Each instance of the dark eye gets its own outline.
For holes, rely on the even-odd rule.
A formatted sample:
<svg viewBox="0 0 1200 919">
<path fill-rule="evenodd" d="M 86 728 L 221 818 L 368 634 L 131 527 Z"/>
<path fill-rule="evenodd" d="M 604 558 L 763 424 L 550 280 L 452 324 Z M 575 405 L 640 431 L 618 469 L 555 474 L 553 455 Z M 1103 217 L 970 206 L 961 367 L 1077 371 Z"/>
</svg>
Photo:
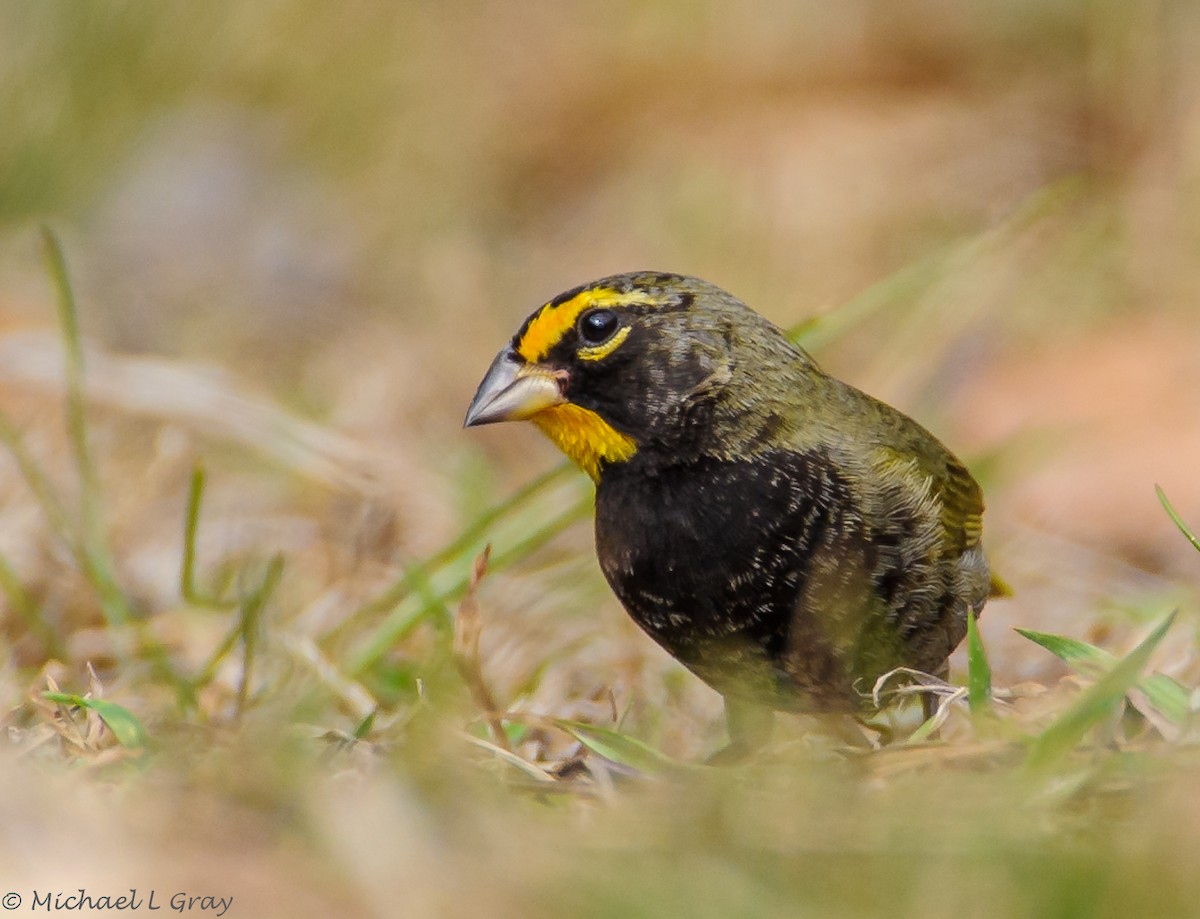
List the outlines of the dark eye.
<svg viewBox="0 0 1200 919">
<path fill-rule="evenodd" d="M 619 320 L 615 312 L 604 309 L 597 309 L 584 314 L 579 321 L 579 334 L 583 341 L 590 345 L 597 345 L 602 344 L 618 330 Z"/>
</svg>

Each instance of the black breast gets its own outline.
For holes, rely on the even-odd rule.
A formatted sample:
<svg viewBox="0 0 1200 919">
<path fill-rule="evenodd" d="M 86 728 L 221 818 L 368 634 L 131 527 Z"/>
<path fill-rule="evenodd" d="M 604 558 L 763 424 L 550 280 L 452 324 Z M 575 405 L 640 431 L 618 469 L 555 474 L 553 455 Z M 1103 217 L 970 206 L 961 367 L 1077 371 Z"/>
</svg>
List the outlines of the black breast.
<svg viewBox="0 0 1200 919">
<path fill-rule="evenodd" d="M 851 488 L 823 452 L 778 452 L 743 461 L 707 459 L 659 468 L 641 458 L 607 469 L 597 489 L 596 540 L 601 569 L 631 616 L 656 641 L 708 683 L 725 694 L 757 696 L 782 708 L 840 708 L 851 693 L 854 650 L 871 604 L 871 546 Z"/>
</svg>

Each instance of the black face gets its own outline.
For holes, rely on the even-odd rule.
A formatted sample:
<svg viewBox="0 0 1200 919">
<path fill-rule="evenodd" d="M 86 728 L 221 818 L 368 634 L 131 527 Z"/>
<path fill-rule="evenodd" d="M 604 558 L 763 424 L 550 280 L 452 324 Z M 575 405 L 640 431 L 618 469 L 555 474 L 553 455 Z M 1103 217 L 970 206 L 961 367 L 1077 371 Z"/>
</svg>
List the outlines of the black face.
<svg viewBox="0 0 1200 919">
<path fill-rule="evenodd" d="M 570 402 L 595 412 L 642 447 L 674 445 L 702 434 L 709 414 L 700 403 L 716 395 L 703 386 L 728 359 L 727 341 L 712 328 L 696 322 L 685 306 L 622 304 L 586 310 L 546 357 L 544 364 L 565 372 L 563 394 Z"/>
</svg>

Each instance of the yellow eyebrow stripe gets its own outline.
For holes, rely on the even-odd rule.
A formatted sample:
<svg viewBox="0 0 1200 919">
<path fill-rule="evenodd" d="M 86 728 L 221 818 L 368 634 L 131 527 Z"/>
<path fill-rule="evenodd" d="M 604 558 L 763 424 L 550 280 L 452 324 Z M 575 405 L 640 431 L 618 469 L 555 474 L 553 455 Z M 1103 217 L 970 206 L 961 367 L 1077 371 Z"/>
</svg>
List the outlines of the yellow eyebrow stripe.
<svg viewBox="0 0 1200 919">
<path fill-rule="evenodd" d="M 517 351 L 527 362 L 534 363 L 542 360 L 574 325 L 581 313 L 593 308 L 633 303 L 652 304 L 656 302 L 650 295 L 639 291 L 619 291 L 615 289 L 602 287 L 584 290 L 571 299 L 557 305 L 552 302 L 543 306 L 530 322 L 518 344 Z"/>
</svg>

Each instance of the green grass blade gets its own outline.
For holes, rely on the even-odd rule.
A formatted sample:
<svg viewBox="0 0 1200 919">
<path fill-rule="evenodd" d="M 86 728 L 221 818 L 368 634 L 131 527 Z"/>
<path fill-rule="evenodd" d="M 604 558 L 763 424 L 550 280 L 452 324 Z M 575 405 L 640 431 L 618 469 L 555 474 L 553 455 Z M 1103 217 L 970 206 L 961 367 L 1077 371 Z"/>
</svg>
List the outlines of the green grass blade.
<svg viewBox="0 0 1200 919">
<path fill-rule="evenodd" d="M 1020 628 L 1015 628 L 1019 634 L 1042 647 L 1085 675 L 1094 676 L 1104 673 L 1115 663 L 1116 659 L 1114 655 L 1090 644 L 1074 638 Z"/>
<path fill-rule="evenodd" d="M 223 609 L 233 607 L 236 601 L 224 600 L 217 596 L 203 593 L 196 586 L 195 574 L 197 537 L 200 511 L 206 480 L 206 472 L 198 463 L 193 470 L 190 482 L 185 517 L 182 559 L 180 573 L 180 592 L 185 601 L 196 606 Z"/>
<path fill-rule="evenodd" d="M 1187 722 L 1191 715 L 1189 690 L 1177 681 L 1164 674 L 1154 673 L 1140 680 L 1136 688 L 1141 691 L 1152 706 L 1173 723 L 1182 726 Z"/>
<path fill-rule="evenodd" d="M 111 563 L 103 561 L 104 551 L 98 557 L 95 546 L 89 544 L 86 534 L 79 536 L 53 486 L 27 448 L 23 435 L 6 417 L 0 414 L 0 441 L 12 455 L 25 482 L 33 494 L 52 531 L 62 540 L 75 559 L 80 569 L 96 591 L 107 623 L 120 626 L 129 620 L 129 612 L 124 596 L 115 585 L 115 580 L 104 576 Z"/>
<path fill-rule="evenodd" d="M 56 290 L 56 303 L 65 351 L 65 365 L 67 426 L 80 482 L 80 495 L 82 542 L 85 557 L 84 571 L 96 590 L 106 621 L 111 625 L 124 625 L 132 619 L 130 607 L 115 575 L 115 567 L 104 530 L 101 506 L 101 491 L 89 441 L 84 390 L 84 358 L 76 305 L 61 245 L 50 228 L 42 227 L 43 253 L 47 269 Z"/>
<path fill-rule="evenodd" d="M 261 612 L 281 580 L 285 562 L 281 554 L 271 557 L 260 584 L 240 599 L 227 600 L 200 591 L 196 585 L 195 570 L 196 548 L 199 516 L 206 480 L 204 469 L 197 464 L 192 473 L 185 515 L 183 554 L 180 573 L 180 591 L 183 598 L 193 605 L 222 610 L 238 608 L 237 620 L 215 649 L 190 685 L 195 692 L 205 687 L 213 680 L 219 666 L 240 640 L 243 652 L 243 667 L 237 690 L 237 710 L 240 714 L 246 705 L 257 645 L 258 621 Z"/>
<path fill-rule="evenodd" d="M 115 575 L 116 567 L 104 530 L 98 478 L 89 447 L 84 390 L 83 351 L 76 306 L 61 246 L 51 230 L 43 227 L 42 236 L 45 265 L 54 288 L 65 353 L 66 407 L 68 433 L 80 483 L 80 525 L 74 525 L 50 482 L 26 448 L 21 433 L 0 414 L 0 441 L 8 448 L 54 532 L 67 544 L 81 572 L 94 590 L 118 659 L 131 658 L 134 648 L 127 627 L 134 624 L 138 638 L 156 670 L 174 685 L 181 702 L 190 700 L 190 688 L 178 675 L 165 651 L 133 618 L 130 604 Z"/>
<path fill-rule="evenodd" d="M 68 693 L 54 692 L 43 692 L 45 699 L 61 704 L 77 706 L 95 711 L 111 731 L 121 745 L 130 749 L 147 749 L 150 744 L 149 734 L 136 716 L 123 706 L 105 699 L 86 697 Z"/>
<path fill-rule="evenodd" d="M 802 320 L 785 331 L 788 337 L 813 353 L 818 353 L 857 327 L 870 315 L 892 304 L 914 300 L 945 277 L 952 256 L 961 243 L 948 246 L 914 263 L 905 266 L 874 284 L 858 295 L 827 314 Z"/>
<path fill-rule="evenodd" d="M 269 561 L 262 582 L 242 603 L 239 629 L 243 652 L 243 664 L 236 695 L 237 703 L 236 711 L 240 715 L 244 712 L 248 699 L 256 653 L 261 613 L 281 580 L 285 562 L 283 556 L 277 554 Z"/>
<path fill-rule="evenodd" d="M 378 707 L 370 711 L 359 723 L 355 728 L 352 734 L 355 740 L 361 740 L 369 737 L 374 728 L 378 713 Z"/>
<path fill-rule="evenodd" d="M 1082 196 L 1087 187 L 1077 177 L 1069 177 L 1039 188 L 1017 204 L 1002 223 L 985 231 L 947 244 L 923 258 L 902 267 L 828 313 L 803 320 L 787 329 L 785 334 L 807 350 L 817 353 L 860 325 L 873 314 L 896 304 L 913 302 L 954 273 L 959 273 L 999 242 L 1027 229 L 1048 216 L 1063 210 Z"/>
<path fill-rule="evenodd" d="M 284 559 L 278 555 L 271 560 L 259 586 L 240 601 L 239 616 L 209 657 L 192 683 L 194 690 L 199 691 L 208 685 L 213 680 L 220 665 L 240 640 L 252 664 L 254 640 L 249 631 L 255 625 L 259 613 L 278 585 L 284 568 Z"/>
<path fill-rule="evenodd" d="M 1172 612 L 1139 644 L 1107 673 L 1091 686 L 1046 730 L 1034 740 L 1026 760 L 1026 768 L 1035 770 L 1050 766 L 1075 749 L 1089 731 L 1111 715 L 1130 689 L 1135 686 L 1151 655 L 1174 621 L 1177 612 Z"/>
<path fill-rule="evenodd" d="M 192 682 L 193 690 L 198 692 L 209 685 L 215 677 L 218 669 L 225 658 L 232 650 L 242 634 L 242 623 L 240 618 L 226 633 L 213 651 Z"/>
<path fill-rule="evenodd" d="M 56 305 L 65 351 L 65 370 L 67 401 L 67 424 L 81 480 L 81 500 L 85 521 L 92 526 L 97 526 L 99 516 L 96 504 L 99 491 L 88 439 L 84 390 L 84 358 L 76 305 L 61 245 L 53 232 L 47 227 L 42 227 L 43 254 L 47 269 L 56 292 Z"/>
<path fill-rule="evenodd" d="M 80 483 L 81 539 L 81 569 L 95 590 L 103 615 L 110 628 L 118 627 L 114 639 L 120 648 L 125 642 L 120 629 L 132 620 L 132 611 L 115 574 L 116 567 L 104 531 L 100 486 L 89 443 L 84 386 L 84 357 L 76 304 L 62 248 L 55 234 L 47 227 L 42 227 L 43 256 L 48 273 L 55 288 L 57 312 L 64 345 L 65 365 L 67 427 Z M 161 656 L 157 664 L 171 669 L 165 656 Z"/>
<path fill-rule="evenodd" d="M 568 733 L 594 753 L 612 762 L 646 773 L 654 773 L 673 768 L 684 768 L 684 764 L 669 757 L 641 741 L 608 728 L 582 722 L 555 718 L 555 725 Z"/>
<path fill-rule="evenodd" d="M 478 550 L 478 543 L 483 541 L 492 526 L 543 493 L 551 486 L 568 475 L 574 468 L 570 462 L 563 462 L 532 480 L 503 501 L 479 515 L 454 540 L 423 561 L 407 568 L 391 586 L 350 615 L 347 622 L 395 608 L 422 579 L 427 580 L 433 571 L 464 556 L 474 557 Z"/>
<path fill-rule="evenodd" d="M 1155 488 L 1159 500 L 1171 519 L 1180 531 L 1197 550 L 1200 551 L 1200 539 L 1185 523 L 1170 502 L 1161 486 L 1156 485 Z"/>
<path fill-rule="evenodd" d="M 364 647 L 354 657 L 345 669 L 352 678 L 357 678 L 386 655 L 390 649 L 417 625 L 433 615 L 441 613 L 464 596 L 470 583 L 470 574 L 467 570 L 451 586 L 439 593 L 429 596 L 418 606 L 403 604 L 395 608 L 375 630 Z M 504 550 L 493 555 L 489 563 L 489 570 L 494 573 L 511 566 L 544 545 L 560 533 L 591 513 L 593 500 L 590 495 L 585 499 L 579 500 L 562 513 Z"/>
<path fill-rule="evenodd" d="M 968 702 L 971 713 L 980 713 L 990 709 L 992 696 L 992 673 L 978 628 L 976 616 L 972 613 L 968 613 L 967 631 L 968 685 Z"/>
<path fill-rule="evenodd" d="M 1018 628 L 1018 633 L 1056 655 L 1078 673 L 1090 677 L 1098 677 L 1109 671 L 1116 662 L 1115 656 L 1104 650 L 1077 639 Z M 1138 680 L 1137 687 L 1154 707 L 1173 723 L 1181 725 L 1189 718 L 1189 690 L 1173 679 L 1163 674 L 1155 673 Z"/>
</svg>

